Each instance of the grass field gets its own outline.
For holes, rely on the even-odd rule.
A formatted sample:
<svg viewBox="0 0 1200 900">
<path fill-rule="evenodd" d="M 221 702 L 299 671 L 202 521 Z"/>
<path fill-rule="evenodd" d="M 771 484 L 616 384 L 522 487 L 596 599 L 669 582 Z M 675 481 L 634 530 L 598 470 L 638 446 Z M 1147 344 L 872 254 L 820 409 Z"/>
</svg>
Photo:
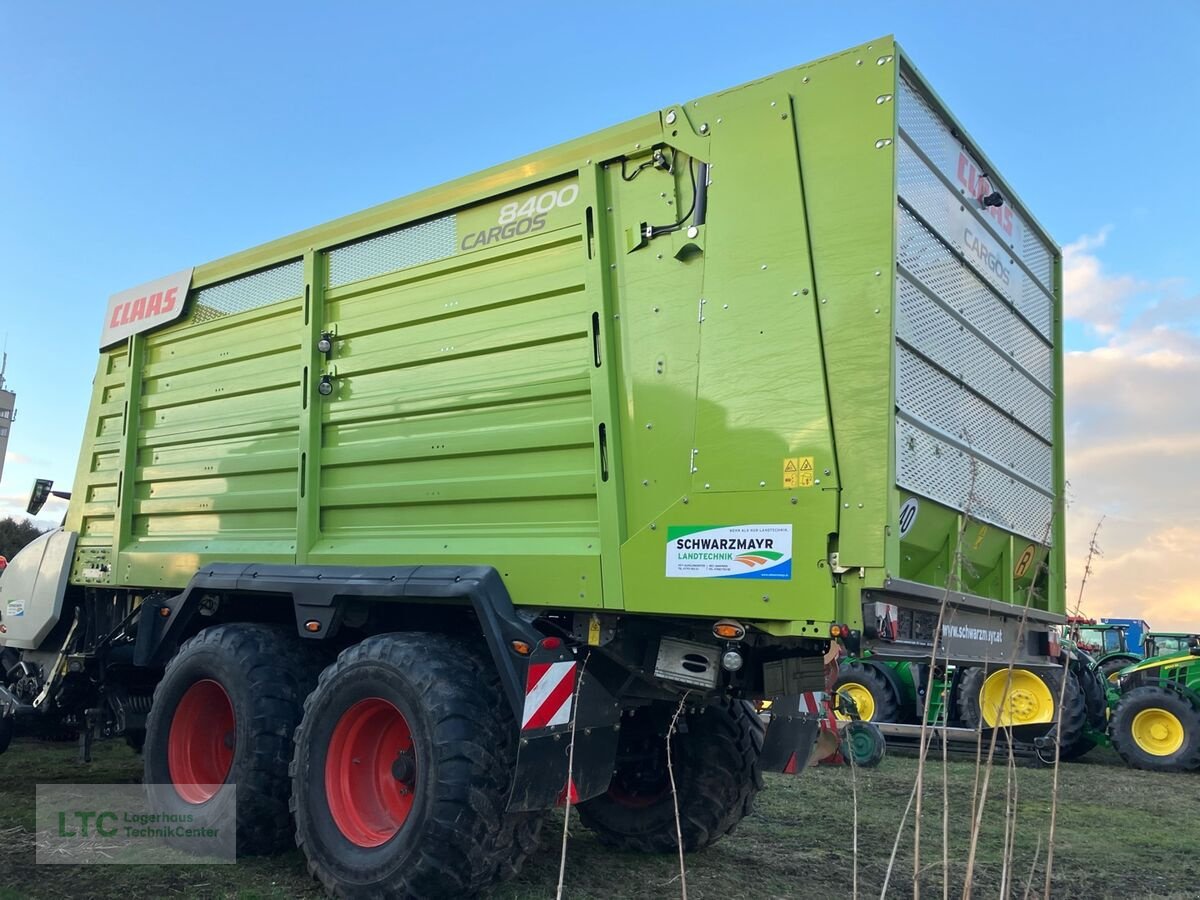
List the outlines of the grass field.
<svg viewBox="0 0 1200 900">
<path fill-rule="evenodd" d="M 1063 766 L 1053 889 L 1054 897 L 1200 897 L 1200 777 L 1125 770 L 1108 751 L 1094 751 L 1087 761 Z M 100 744 L 90 767 L 77 764 L 74 745 L 18 741 L 0 759 L 0 899 L 79 897 L 320 897 L 297 851 L 272 858 L 248 858 L 233 866 L 150 867 L 120 866 L 34 866 L 32 840 L 35 783 L 137 782 L 141 773 L 140 759 L 118 741 Z M 819 766 L 798 777 L 770 776 L 754 813 L 729 837 L 707 851 L 687 857 L 688 891 L 691 898 L 849 898 L 854 870 L 851 770 Z M 566 874 L 566 896 L 586 900 L 679 896 L 677 859 L 618 853 L 603 848 L 585 829 L 572 827 Z M 860 897 L 879 897 L 898 822 L 915 781 L 916 761 L 892 755 L 877 769 L 857 772 Z M 1017 769 L 1018 798 L 1016 848 L 1017 897 L 1021 897 L 1040 838 L 1044 860 L 1052 775 L 1050 769 Z M 496 900 L 554 897 L 563 817 L 557 812 L 548 820 L 541 849 L 517 880 L 491 892 Z M 975 770 L 972 760 L 951 761 L 948 772 L 951 806 L 951 896 L 961 896 Z M 1001 871 L 1005 769 L 996 767 L 975 877 L 975 897 L 997 897 Z M 926 779 L 922 896 L 941 897 L 941 759 L 930 761 Z M 912 896 L 911 836 L 903 840 L 889 896 Z M 1032 896 L 1040 896 L 1044 869 L 1038 863 Z"/>
</svg>

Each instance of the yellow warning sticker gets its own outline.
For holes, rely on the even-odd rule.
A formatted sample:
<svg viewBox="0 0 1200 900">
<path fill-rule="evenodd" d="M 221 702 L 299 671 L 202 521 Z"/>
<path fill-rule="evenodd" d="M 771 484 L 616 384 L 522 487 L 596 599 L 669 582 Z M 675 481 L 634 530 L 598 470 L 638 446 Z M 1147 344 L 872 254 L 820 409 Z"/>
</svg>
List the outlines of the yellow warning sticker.
<svg viewBox="0 0 1200 900">
<path fill-rule="evenodd" d="M 812 487 L 814 483 L 813 472 L 813 457 L 783 458 L 783 485 L 784 489 L 793 488 L 803 488 Z"/>
<path fill-rule="evenodd" d="M 601 639 L 601 625 L 597 616 L 593 614 L 590 618 L 588 626 L 588 645 L 593 646 L 599 646 Z"/>
<path fill-rule="evenodd" d="M 1019 579 L 1025 576 L 1033 560 L 1036 553 L 1036 546 L 1030 542 L 1025 548 L 1017 562 L 1013 572 L 1014 578 Z"/>
<path fill-rule="evenodd" d="M 973 549 L 978 550 L 982 544 L 988 533 L 990 527 L 986 524 L 982 524 L 973 545 Z"/>
</svg>

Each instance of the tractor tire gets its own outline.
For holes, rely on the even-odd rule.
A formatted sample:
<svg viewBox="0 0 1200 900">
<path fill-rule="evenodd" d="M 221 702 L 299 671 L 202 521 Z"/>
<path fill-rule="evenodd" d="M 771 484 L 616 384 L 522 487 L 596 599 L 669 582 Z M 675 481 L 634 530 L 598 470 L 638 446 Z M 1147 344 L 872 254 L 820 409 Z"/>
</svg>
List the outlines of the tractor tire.
<svg viewBox="0 0 1200 900">
<path fill-rule="evenodd" d="M 1127 656 L 1120 656 L 1118 657 L 1109 657 L 1098 663 L 1098 667 L 1101 673 L 1102 678 L 1106 683 L 1112 674 L 1138 661 L 1140 658 Z"/>
<path fill-rule="evenodd" d="M 751 704 L 737 700 L 701 708 L 680 717 L 670 743 L 683 850 L 689 853 L 705 848 L 732 831 L 752 810 L 754 799 L 763 786 L 758 760 L 766 730 Z M 667 765 L 667 736 L 675 706 L 658 703 L 622 720 L 615 773 L 607 792 L 577 806 L 581 822 L 609 847 L 650 853 L 673 853 L 678 851 L 675 810 Z"/>
<path fill-rule="evenodd" d="M 1080 758 L 1096 746 L 1087 729 L 1088 715 L 1086 696 L 1075 671 L 1067 671 L 1067 682 L 1059 724 L 1059 759 L 1068 761 Z M 1059 689 L 1058 675 L 1050 684 L 1057 701 Z"/>
<path fill-rule="evenodd" d="M 292 834 L 288 813 L 287 762 L 292 754 L 292 735 L 301 718 L 304 699 L 315 683 L 316 673 L 308 651 L 290 629 L 242 623 L 212 626 L 187 641 L 169 662 L 156 690 L 146 724 L 143 751 L 144 781 L 152 810 L 188 816 L 197 827 L 225 827 L 235 821 L 238 854 L 263 854 L 290 846 Z"/>
<path fill-rule="evenodd" d="M 0 754 L 4 753 L 9 747 L 13 734 L 14 727 L 12 718 L 7 716 L 0 717 Z"/>
<path fill-rule="evenodd" d="M 306 702 L 290 768 L 297 843 L 305 855 L 309 872 L 338 897 L 404 898 L 466 898 L 517 872 L 536 846 L 544 814 L 505 812 L 516 764 L 518 729 L 495 669 L 485 651 L 463 641 L 439 634 L 405 633 L 373 636 L 347 649 L 322 673 L 317 687 Z"/>
<path fill-rule="evenodd" d="M 1094 742 L 1086 735 L 1087 711 L 1085 694 L 1074 671 L 1068 671 L 1066 685 L 1059 722 L 1058 735 L 1061 748 L 1059 754 L 1061 759 L 1072 759 L 1083 755 L 1094 747 Z M 972 667 L 965 670 L 960 677 L 956 702 L 959 718 L 969 728 L 989 727 L 982 714 L 980 695 L 987 677 L 982 667 Z M 1038 676 L 1044 683 L 1054 703 L 1058 703 L 1062 685 L 1060 672 L 1054 671 L 1045 676 Z"/>
<path fill-rule="evenodd" d="M 980 727 L 982 720 L 979 697 L 986 674 L 984 669 L 976 666 L 964 668 L 959 677 L 955 700 L 955 707 L 958 718 L 964 727 L 975 729 Z"/>
<path fill-rule="evenodd" d="M 860 720 L 879 723 L 896 722 L 900 720 L 900 702 L 890 682 L 874 666 L 851 661 L 842 665 L 834 687 L 834 694 L 844 691 L 855 701 Z"/>
<path fill-rule="evenodd" d="M 1110 735 L 1114 747 L 1127 764 L 1135 768 L 1154 771 L 1173 772 L 1192 771 L 1200 768 L 1200 711 L 1185 697 L 1170 689 L 1154 686 L 1143 686 L 1125 692 L 1118 702 L 1110 723 Z"/>
</svg>

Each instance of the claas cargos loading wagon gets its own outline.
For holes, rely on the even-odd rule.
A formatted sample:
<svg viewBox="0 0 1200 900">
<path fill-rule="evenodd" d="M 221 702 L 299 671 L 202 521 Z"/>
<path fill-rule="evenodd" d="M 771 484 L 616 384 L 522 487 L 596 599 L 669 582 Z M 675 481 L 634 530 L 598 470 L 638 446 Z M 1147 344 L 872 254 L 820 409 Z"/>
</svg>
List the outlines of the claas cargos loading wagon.
<svg viewBox="0 0 1200 900">
<path fill-rule="evenodd" d="M 698 849 L 725 834 L 749 809 L 764 769 L 804 766 L 818 729 L 806 694 L 825 690 L 823 663 L 833 641 L 883 657 L 1034 669 L 1054 664 L 1062 601 L 1060 254 L 890 38 L 737 88 L 663 109 L 605 131 L 114 296 L 109 302 L 78 471 L 65 526 L 21 552 L 0 583 L 11 672 L 6 708 L 17 719 L 63 716 L 87 731 L 144 739 L 145 777 L 155 804 L 203 819 L 222 810 L 223 785 L 235 783 L 241 851 L 264 851 L 298 839 L 316 875 L 333 890 L 465 894 L 520 866 L 544 811 L 565 796 L 606 843 L 666 851 L 677 843 L 666 762 L 668 724 L 681 699 L 685 709 L 671 743 L 685 849 Z M 774 711 L 765 733 L 751 701 L 770 699 Z"/>
</svg>

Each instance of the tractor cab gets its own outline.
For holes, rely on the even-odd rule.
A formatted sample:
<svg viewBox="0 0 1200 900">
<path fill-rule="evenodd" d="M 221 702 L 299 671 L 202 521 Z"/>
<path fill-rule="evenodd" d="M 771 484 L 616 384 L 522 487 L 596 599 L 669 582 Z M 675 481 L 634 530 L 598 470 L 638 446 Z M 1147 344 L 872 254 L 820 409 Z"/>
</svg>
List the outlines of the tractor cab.
<svg viewBox="0 0 1200 900">
<path fill-rule="evenodd" d="M 1143 650 L 1143 655 L 1148 658 L 1170 654 L 1187 653 L 1191 648 L 1200 647 L 1200 635 L 1194 633 L 1174 632 L 1150 632 L 1145 635 Z"/>
<path fill-rule="evenodd" d="M 1096 657 L 1115 652 L 1128 652 L 1126 633 L 1128 626 L 1121 624 L 1098 622 L 1094 619 L 1077 616 L 1068 616 L 1066 636 L 1081 649 Z"/>
<path fill-rule="evenodd" d="M 1128 625 L 1121 623 L 1107 623 L 1080 616 L 1068 616 L 1064 637 L 1094 659 L 1104 678 L 1142 658 L 1136 650 L 1129 647 L 1127 636 Z"/>
</svg>

